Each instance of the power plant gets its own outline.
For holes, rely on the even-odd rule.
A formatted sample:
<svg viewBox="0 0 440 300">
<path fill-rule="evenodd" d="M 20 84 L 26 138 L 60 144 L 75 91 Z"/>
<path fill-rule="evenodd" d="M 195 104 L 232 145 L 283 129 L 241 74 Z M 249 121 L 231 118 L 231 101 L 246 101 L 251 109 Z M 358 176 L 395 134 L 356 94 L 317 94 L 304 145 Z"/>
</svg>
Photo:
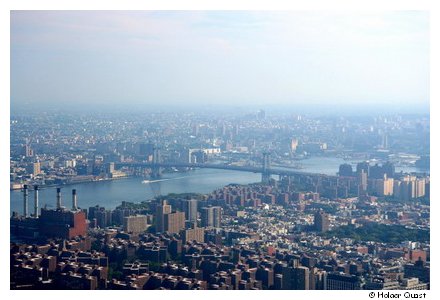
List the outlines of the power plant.
<svg viewBox="0 0 440 300">
<path fill-rule="evenodd" d="M 76 189 L 72 189 L 72 210 L 76 210 L 74 211 L 78 210 L 77 203 L 77 198 Z"/>
<path fill-rule="evenodd" d="M 23 201 L 23 215 L 26 219 L 28 216 L 28 186 L 26 185 L 24 185 L 23 190 L 23 196 L 24 194 Z"/>
<path fill-rule="evenodd" d="M 70 239 L 76 236 L 86 236 L 88 226 L 85 212 L 79 209 L 77 201 L 77 194 L 76 189 L 72 189 L 72 209 L 69 210 L 62 206 L 62 201 L 61 188 L 56 189 L 56 209 L 41 208 L 41 212 L 39 212 L 39 189 L 38 185 L 34 185 L 34 208 L 33 213 L 30 217 L 28 204 L 29 192 L 28 185 L 23 185 L 23 213 L 21 216 L 16 212 L 14 212 L 10 222 L 11 234 L 11 238 L 36 240 L 41 237 L 48 238 L 61 238 Z"/>
<path fill-rule="evenodd" d="M 56 203 L 56 207 L 57 209 L 61 209 L 61 188 L 57 188 L 57 194 L 56 199 L 57 199 Z"/>
<path fill-rule="evenodd" d="M 39 191 L 38 193 L 39 189 L 38 185 L 35 185 L 34 188 L 34 217 L 37 218 L 39 214 L 38 211 L 39 201 L 38 197 Z"/>
</svg>

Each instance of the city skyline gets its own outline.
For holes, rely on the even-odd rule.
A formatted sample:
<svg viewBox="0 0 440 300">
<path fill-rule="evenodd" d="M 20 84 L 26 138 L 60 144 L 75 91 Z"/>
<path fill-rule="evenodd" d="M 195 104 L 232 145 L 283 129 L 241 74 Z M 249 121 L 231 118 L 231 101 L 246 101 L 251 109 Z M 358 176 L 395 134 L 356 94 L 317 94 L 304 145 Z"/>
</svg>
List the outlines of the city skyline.
<svg viewBox="0 0 440 300">
<path fill-rule="evenodd" d="M 308 290 L 430 290 L 430 234 L 429 116 L 381 116 L 362 118 L 291 116 L 269 115 L 261 111 L 236 118 L 231 115 L 186 113 L 123 115 L 118 116 L 59 113 L 11 115 L 11 131 L 11 289 L 113 289 Z M 232 171 L 257 172 L 259 176 L 240 175 L 242 182 L 236 183 Z M 224 179 L 218 169 L 228 170 Z M 218 170 L 214 172 L 201 172 L 205 168 Z M 316 169 L 308 170 L 315 161 Z M 326 167 L 329 174 L 321 174 Z M 333 160 L 340 165 L 329 165 Z"/>
<path fill-rule="evenodd" d="M 425 298 L 434 289 L 431 254 L 431 153 L 430 76 L 430 16 L 428 11 L 268 11 L 190 10 L 108 11 L 40 11 L 10 10 L 10 15 L 9 176 L 9 290 L 296 290 L 357 290 L 370 298 Z M 353 294 L 337 293 L 342 299 Z"/>
</svg>

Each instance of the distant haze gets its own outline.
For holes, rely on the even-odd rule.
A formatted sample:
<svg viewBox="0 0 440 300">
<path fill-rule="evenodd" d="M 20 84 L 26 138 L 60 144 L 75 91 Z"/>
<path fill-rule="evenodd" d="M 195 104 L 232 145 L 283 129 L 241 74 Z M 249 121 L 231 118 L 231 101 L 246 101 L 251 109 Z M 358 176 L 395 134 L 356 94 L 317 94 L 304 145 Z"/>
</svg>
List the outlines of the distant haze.
<svg viewBox="0 0 440 300">
<path fill-rule="evenodd" d="M 120 107 L 141 108 L 174 107 L 241 106 L 292 108 L 317 106 L 351 108 L 367 107 L 378 110 L 385 109 L 429 111 L 429 15 L 423 12 L 338 13 L 330 12 L 200 11 L 12 11 L 11 15 L 11 107 L 73 107 L 80 108 L 97 107 L 116 108 Z"/>
</svg>

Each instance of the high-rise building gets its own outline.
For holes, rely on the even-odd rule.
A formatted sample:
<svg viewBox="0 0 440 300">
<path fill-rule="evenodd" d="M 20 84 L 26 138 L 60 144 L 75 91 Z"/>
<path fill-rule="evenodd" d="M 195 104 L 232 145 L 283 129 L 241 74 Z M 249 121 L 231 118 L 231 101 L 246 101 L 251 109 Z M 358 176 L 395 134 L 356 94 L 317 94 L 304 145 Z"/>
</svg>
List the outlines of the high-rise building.
<svg viewBox="0 0 440 300">
<path fill-rule="evenodd" d="M 329 230 L 329 224 L 330 224 L 329 220 L 329 216 L 323 211 L 319 211 L 315 214 L 314 219 L 314 224 L 315 230 L 321 232 L 325 232 Z"/>
<path fill-rule="evenodd" d="M 181 238 L 184 243 L 188 242 L 195 241 L 202 243 L 206 242 L 205 241 L 205 228 L 201 227 L 200 228 L 196 227 L 194 227 L 194 228 L 182 230 L 180 233 Z"/>
<path fill-rule="evenodd" d="M 417 198 L 425 196 L 425 187 L 426 183 L 425 179 L 416 179 L 415 186 L 416 191 L 415 192 L 415 198 Z"/>
<path fill-rule="evenodd" d="M 100 228 L 104 228 L 112 225 L 112 214 L 111 210 L 100 209 L 100 210 L 95 211 L 94 216 L 94 217 L 96 220 L 97 224 Z"/>
<path fill-rule="evenodd" d="M 170 233 L 178 233 L 185 228 L 185 214 L 186 213 L 177 211 L 177 212 L 165 214 L 164 216 L 165 230 L 163 231 L 166 231 Z"/>
<path fill-rule="evenodd" d="M 213 222 L 213 212 L 211 208 L 209 207 L 205 207 L 201 209 L 201 223 L 202 227 L 205 227 L 212 226 Z"/>
<path fill-rule="evenodd" d="M 401 181 L 399 180 L 394 180 L 393 189 L 393 194 L 394 198 L 399 199 L 400 199 L 401 195 Z"/>
<path fill-rule="evenodd" d="M 310 273 L 309 268 L 302 266 L 297 266 L 291 267 L 283 267 L 282 272 L 282 288 L 285 290 L 310 290 L 309 278 L 310 280 Z"/>
<path fill-rule="evenodd" d="M 368 183 L 368 177 L 366 172 L 362 169 L 361 168 L 360 172 L 356 173 L 358 174 L 358 179 L 359 193 L 360 195 L 365 193 L 367 191 Z"/>
<path fill-rule="evenodd" d="M 265 268 L 264 266 L 260 266 L 257 270 L 255 274 L 255 279 L 261 281 L 262 285 L 264 289 L 272 289 L 274 285 L 274 271 L 270 268 Z"/>
<path fill-rule="evenodd" d="M 171 213 L 171 205 L 168 204 L 166 200 L 162 200 L 160 204 L 156 206 L 155 222 L 156 228 L 156 232 L 165 232 L 166 230 L 165 215 Z"/>
<path fill-rule="evenodd" d="M 360 290 L 361 288 L 361 284 L 360 279 L 358 276 L 354 275 L 349 275 L 342 273 L 338 273 L 334 272 L 336 273 L 329 273 L 327 276 L 327 289 L 330 290 Z"/>
<path fill-rule="evenodd" d="M 98 205 L 97 205 L 93 207 L 89 207 L 87 217 L 91 222 L 92 226 L 96 225 L 100 227 L 100 228 L 104 228 L 112 225 L 113 222 L 112 217 L 112 213 L 110 210 L 106 210 L 105 207 L 102 207 Z"/>
<path fill-rule="evenodd" d="M 148 225 L 147 224 L 147 216 L 145 215 L 134 215 L 136 216 L 132 216 L 124 217 L 123 224 L 123 228 L 125 232 L 130 232 L 136 234 L 143 232 L 147 229 Z"/>
<path fill-rule="evenodd" d="M 34 163 L 33 164 L 33 175 L 35 176 L 41 174 L 41 167 L 40 162 L 36 162 Z"/>
<path fill-rule="evenodd" d="M 172 208 L 166 200 L 162 200 L 160 204 L 156 208 L 156 213 L 155 217 L 156 221 L 156 232 L 161 232 L 178 233 L 185 228 L 185 213 L 180 211 L 172 212 Z"/>
<path fill-rule="evenodd" d="M 382 137 L 382 145 L 381 145 L 383 149 L 388 149 L 388 136 L 385 132 Z"/>
<path fill-rule="evenodd" d="M 404 178 L 401 183 L 401 195 L 403 200 L 409 200 L 415 198 L 415 178 L 412 177 L 414 176 L 408 176 Z"/>
<path fill-rule="evenodd" d="M 426 180 L 423 178 L 418 178 L 415 176 L 406 176 L 400 180 L 395 180 L 394 189 L 394 197 L 400 199 L 408 201 L 409 200 L 425 196 L 426 190 L 425 191 L 426 185 Z"/>
<path fill-rule="evenodd" d="M 376 187 L 377 194 L 380 196 L 389 196 L 393 195 L 394 187 L 394 179 L 392 178 L 387 178 L 387 175 L 385 174 L 383 179 L 381 179 L 377 180 Z"/>
<path fill-rule="evenodd" d="M 193 224 L 197 222 L 197 205 L 198 201 L 195 199 L 187 199 L 182 202 L 183 208 L 183 210 L 185 213 L 186 220 Z"/>
<path fill-rule="evenodd" d="M 219 228 L 221 227 L 221 223 L 222 215 L 221 207 L 216 206 L 214 207 L 205 207 L 201 209 L 201 221 L 202 227 L 214 227 Z"/>
<path fill-rule="evenodd" d="M 221 227 L 222 213 L 222 208 L 218 206 L 217 207 L 213 207 L 214 224 L 213 226 L 217 228 L 219 228 Z"/>
</svg>

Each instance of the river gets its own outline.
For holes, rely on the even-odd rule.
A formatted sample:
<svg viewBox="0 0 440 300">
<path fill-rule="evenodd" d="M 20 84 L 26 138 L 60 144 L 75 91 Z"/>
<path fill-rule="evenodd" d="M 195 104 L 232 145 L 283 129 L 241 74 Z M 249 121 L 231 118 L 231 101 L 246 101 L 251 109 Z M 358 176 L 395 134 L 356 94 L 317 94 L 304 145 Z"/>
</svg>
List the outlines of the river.
<svg viewBox="0 0 440 300">
<path fill-rule="evenodd" d="M 76 188 L 77 192 L 78 206 L 82 208 L 87 208 L 98 204 L 108 209 L 112 209 L 119 205 L 122 201 L 139 202 L 152 198 L 158 195 L 165 195 L 169 193 L 184 193 L 188 192 L 203 193 L 207 193 L 231 183 L 246 184 L 254 182 L 259 182 L 261 179 L 261 174 L 235 171 L 210 169 L 198 169 L 183 173 L 164 173 L 162 179 L 148 183 L 143 183 L 141 178 L 134 177 L 109 181 L 91 182 L 62 186 L 62 204 L 67 207 L 71 207 L 71 190 Z M 50 208 L 55 206 L 56 202 L 56 187 L 39 190 L 39 203 L 41 208 L 45 205 Z M 23 211 L 23 193 L 19 190 L 11 191 L 10 212 L 16 211 L 21 214 Z M 34 196 L 33 189 L 29 193 L 29 212 L 33 211 Z"/>
<path fill-rule="evenodd" d="M 77 189 L 78 206 L 82 208 L 88 208 L 98 204 L 108 209 L 112 209 L 119 205 L 122 201 L 139 202 L 152 198 L 158 195 L 165 195 L 169 193 L 185 193 L 189 192 L 202 193 L 207 193 L 231 183 L 246 184 L 261 181 L 261 174 L 227 170 L 207 169 L 198 169 L 183 173 L 165 173 L 161 180 L 146 183 L 142 183 L 142 178 L 130 178 L 108 181 L 81 183 L 62 187 L 62 202 L 64 206 L 71 207 L 71 189 Z M 335 175 L 338 170 L 340 164 L 347 162 L 339 158 L 319 157 L 315 157 L 310 159 L 300 161 L 302 168 L 300 171 L 321 173 L 326 174 Z M 56 202 L 56 187 L 39 190 L 39 199 L 40 207 L 54 207 Z M 10 191 L 10 212 L 16 211 L 21 214 L 23 211 L 23 192 L 19 191 Z M 403 171 L 408 172 L 419 172 L 424 171 L 414 168 L 401 168 L 395 167 L 397 172 Z M 29 211 L 33 212 L 33 200 L 34 194 L 32 190 L 29 193 Z"/>
</svg>

